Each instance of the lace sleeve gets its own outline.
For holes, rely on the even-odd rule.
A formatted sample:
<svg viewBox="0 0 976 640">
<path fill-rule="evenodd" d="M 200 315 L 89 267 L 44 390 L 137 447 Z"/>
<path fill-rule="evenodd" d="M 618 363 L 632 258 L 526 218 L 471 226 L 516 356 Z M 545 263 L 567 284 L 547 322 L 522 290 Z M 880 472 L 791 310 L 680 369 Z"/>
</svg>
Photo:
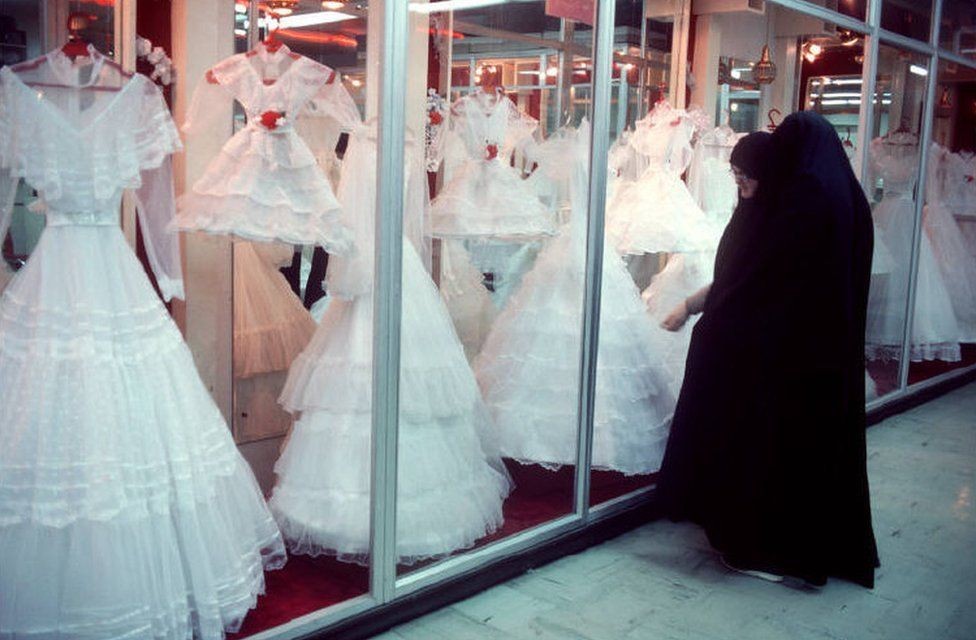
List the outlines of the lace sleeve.
<svg viewBox="0 0 976 640">
<path fill-rule="evenodd" d="M 176 129 L 162 96 L 153 84 L 148 84 L 142 111 L 141 127 L 138 136 L 140 154 L 141 184 L 135 191 L 137 212 L 149 261 L 164 299 L 168 301 L 174 297 L 184 298 L 184 291 L 178 234 L 168 232 L 167 227 L 175 215 L 175 199 L 171 159 L 171 154 L 181 148 Z"/>
<path fill-rule="evenodd" d="M 166 230 L 175 213 L 175 201 L 171 160 L 168 156 L 159 166 L 142 172 L 142 185 L 136 191 L 136 206 L 148 258 L 163 297 L 167 302 L 174 297 L 185 299 L 183 282 L 179 238 L 178 234 Z"/>
<path fill-rule="evenodd" d="M 214 71 L 210 70 L 204 78 L 200 80 L 193 92 L 187 114 L 181 129 L 185 133 L 191 136 L 201 132 L 210 130 L 218 126 L 226 125 L 234 99 L 231 89 L 223 81 L 219 81 Z"/>
<path fill-rule="evenodd" d="M 332 72 L 333 76 L 321 86 L 313 98 L 316 111 L 326 114 L 338 122 L 343 132 L 351 132 L 362 120 L 359 110 L 354 100 L 342 83 L 338 72 Z"/>
</svg>

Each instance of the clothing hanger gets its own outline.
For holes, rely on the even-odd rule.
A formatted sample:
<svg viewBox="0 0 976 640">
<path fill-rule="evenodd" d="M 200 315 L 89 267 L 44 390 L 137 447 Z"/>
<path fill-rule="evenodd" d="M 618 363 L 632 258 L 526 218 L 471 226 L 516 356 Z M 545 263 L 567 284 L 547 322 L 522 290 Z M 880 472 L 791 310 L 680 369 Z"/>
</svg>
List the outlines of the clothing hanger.
<svg viewBox="0 0 976 640">
<path fill-rule="evenodd" d="M 779 109 L 775 108 L 771 108 L 767 113 L 767 117 L 768 121 L 767 129 L 771 132 L 775 131 L 778 125 L 778 124 L 773 118 L 774 114 L 781 117 L 782 113 Z"/>
<path fill-rule="evenodd" d="M 273 29 L 269 28 L 267 35 L 258 45 L 244 54 L 248 58 L 256 56 L 263 50 L 273 54 L 280 50 L 283 45 L 277 34 L 279 30 L 277 26 Z M 216 85 L 221 83 L 211 68 L 206 71 L 205 78 L 208 83 Z M 286 54 L 293 60 L 298 60 L 302 55 L 289 50 Z M 337 74 L 334 69 L 325 84 L 327 85 L 331 84 L 335 81 Z M 276 81 L 275 79 L 267 79 L 262 77 L 263 83 L 267 86 L 273 85 Z M 269 11 L 268 16 L 274 19 L 277 24 L 281 17 L 274 13 Z"/>
<path fill-rule="evenodd" d="M 851 139 L 851 128 L 849 125 L 846 129 L 846 137 L 842 142 L 843 146 L 853 149 L 854 145 Z"/>
<path fill-rule="evenodd" d="M 73 60 L 79 57 L 99 57 L 102 65 L 107 65 L 115 70 L 124 78 L 129 79 L 134 74 L 124 70 L 120 64 L 100 52 L 96 49 L 80 35 L 81 31 L 89 27 L 91 23 L 98 19 L 97 15 L 84 12 L 71 12 L 66 21 L 66 27 L 69 33 L 68 40 L 59 52 Z M 48 53 L 33 60 L 13 65 L 11 69 L 16 73 L 26 72 L 36 69 L 42 65 L 50 63 Z M 59 83 L 33 82 L 25 82 L 28 86 L 73 89 L 78 89 L 78 86 Z M 105 86 L 89 86 L 84 88 L 90 90 L 115 92 L 119 91 L 121 87 Z"/>
</svg>

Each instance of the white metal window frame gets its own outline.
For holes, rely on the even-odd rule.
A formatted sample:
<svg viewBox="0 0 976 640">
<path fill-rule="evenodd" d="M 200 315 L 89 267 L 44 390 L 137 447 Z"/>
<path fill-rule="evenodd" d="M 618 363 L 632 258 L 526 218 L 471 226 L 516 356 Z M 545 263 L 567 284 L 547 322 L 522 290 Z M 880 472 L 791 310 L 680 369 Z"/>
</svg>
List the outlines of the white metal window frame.
<svg viewBox="0 0 976 640">
<path fill-rule="evenodd" d="M 605 189 L 607 177 L 606 156 L 608 149 L 615 4 L 612 0 L 598 0 L 594 50 L 592 128 L 583 318 L 581 328 L 583 343 L 579 372 L 578 451 L 575 472 L 573 513 L 398 578 L 396 563 L 396 484 L 400 337 L 402 229 L 402 193 L 408 37 L 408 0 L 370 0 L 373 8 L 380 4 L 383 24 L 378 121 L 379 133 L 376 238 L 374 302 L 374 346 L 372 494 L 370 593 L 312 613 L 252 636 L 255 640 L 297 638 L 324 630 L 337 623 L 435 584 L 475 571 L 492 562 L 582 528 L 644 501 L 651 489 L 635 491 L 599 505 L 590 506 L 590 478 L 604 231 Z M 906 322 L 898 390 L 868 404 L 869 408 L 882 407 L 921 388 L 967 372 L 975 367 L 957 370 L 908 388 L 908 345 L 914 304 L 925 177 L 939 62 L 944 60 L 976 69 L 976 60 L 937 49 L 942 0 L 935 0 L 929 42 L 918 41 L 880 28 L 881 0 L 869 0 L 865 22 L 801 0 L 766 0 L 773 4 L 828 21 L 866 36 L 859 136 L 867 136 L 873 124 L 868 97 L 875 91 L 878 49 L 880 43 L 929 56 L 915 217 L 911 285 L 906 304 Z M 688 36 L 677 37 L 671 74 L 675 87 L 683 86 L 687 72 Z M 682 32 L 687 32 L 691 0 L 676 0 Z M 859 140 L 862 171 L 866 171 L 867 139 Z M 672 100 L 683 102 L 683 91 L 673 91 Z"/>
</svg>

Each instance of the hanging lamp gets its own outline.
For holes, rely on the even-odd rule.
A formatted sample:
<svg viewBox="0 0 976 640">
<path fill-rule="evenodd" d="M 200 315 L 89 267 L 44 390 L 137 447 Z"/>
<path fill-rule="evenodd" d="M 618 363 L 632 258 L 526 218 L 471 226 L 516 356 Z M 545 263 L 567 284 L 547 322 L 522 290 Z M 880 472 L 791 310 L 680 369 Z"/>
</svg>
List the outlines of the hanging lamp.
<svg viewBox="0 0 976 640">
<path fill-rule="evenodd" d="M 761 85 L 770 84 L 776 79 L 776 66 L 772 61 L 768 44 L 769 39 L 770 16 L 772 8 L 768 6 L 766 8 L 766 31 L 765 38 L 766 42 L 762 47 L 760 58 L 753 66 L 753 76 L 755 81 Z"/>
</svg>

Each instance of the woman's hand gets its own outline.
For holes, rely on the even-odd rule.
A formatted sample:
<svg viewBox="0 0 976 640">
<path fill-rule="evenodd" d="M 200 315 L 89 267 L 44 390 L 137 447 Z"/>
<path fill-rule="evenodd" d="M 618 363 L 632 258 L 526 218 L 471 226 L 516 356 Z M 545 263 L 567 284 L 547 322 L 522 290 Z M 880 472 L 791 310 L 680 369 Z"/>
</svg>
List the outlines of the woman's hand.
<svg viewBox="0 0 976 640">
<path fill-rule="evenodd" d="M 660 326 L 666 330 L 674 332 L 679 331 L 686 323 L 690 316 L 686 302 L 682 301 L 679 305 L 675 307 L 661 323 Z"/>
</svg>

